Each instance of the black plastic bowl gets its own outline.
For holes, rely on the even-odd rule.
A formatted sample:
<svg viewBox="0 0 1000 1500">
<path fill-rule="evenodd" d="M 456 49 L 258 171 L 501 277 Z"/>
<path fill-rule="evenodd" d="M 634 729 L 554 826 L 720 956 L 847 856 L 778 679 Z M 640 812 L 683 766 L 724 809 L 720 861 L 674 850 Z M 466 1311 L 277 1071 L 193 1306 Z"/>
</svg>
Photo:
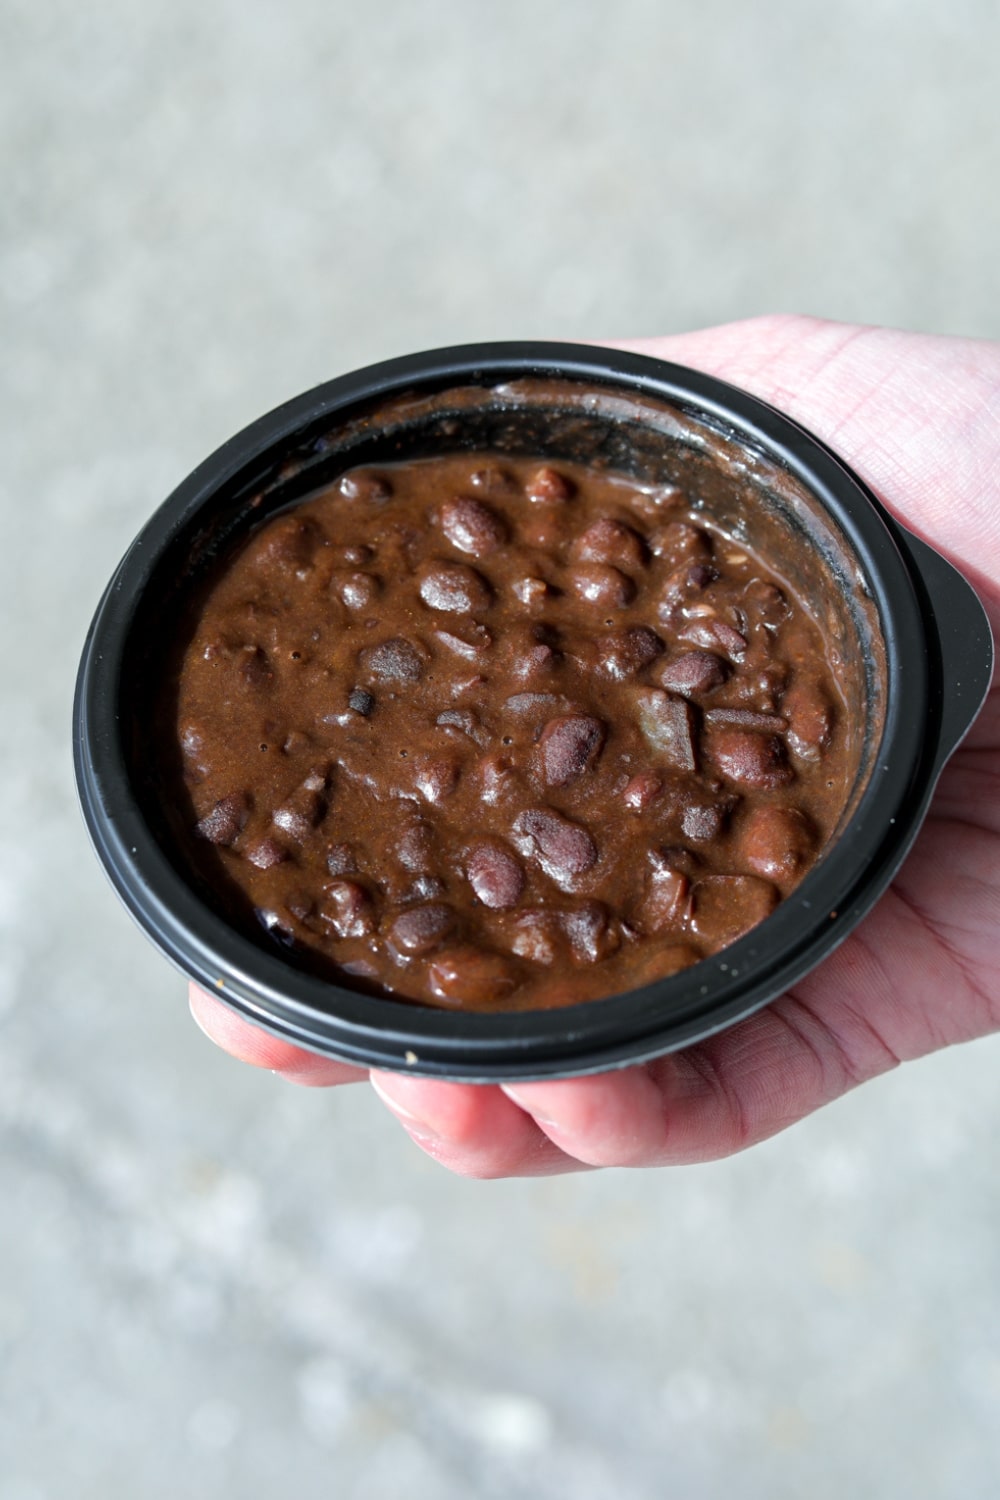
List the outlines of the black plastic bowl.
<svg viewBox="0 0 1000 1500">
<path fill-rule="evenodd" d="M 918 831 L 942 766 L 974 720 L 990 683 L 993 645 L 984 612 L 973 590 L 947 562 L 893 521 L 862 482 L 831 451 L 795 423 L 747 394 L 691 370 L 635 355 L 573 345 L 502 343 L 449 349 L 389 361 L 330 382 L 264 416 L 215 452 L 155 513 L 124 557 L 99 606 L 84 649 L 74 709 L 75 766 L 84 815 L 100 859 L 119 893 L 149 938 L 186 974 L 261 1027 L 308 1048 L 353 1062 L 474 1082 L 577 1075 L 644 1060 L 712 1034 L 767 1004 L 830 953 L 885 891 Z M 303 972 L 277 950 L 232 926 L 196 889 L 172 843 L 144 770 L 157 748 L 150 743 L 149 684 L 181 592 L 252 525 L 355 465 L 466 447 L 586 460 L 656 478 L 667 462 L 701 464 L 707 442 L 733 476 L 755 487 L 766 524 L 796 533 L 802 545 L 803 569 L 843 653 L 855 658 L 858 706 L 854 790 L 837 834 L 807 877 L 764 923 L 716 956 L 639 990 L 565 1008 L 506 1014 L 452 1012 L 361 994 Z M 549 401 L 533 399 L 524 380 L 561 382 Z"/>
</svg>

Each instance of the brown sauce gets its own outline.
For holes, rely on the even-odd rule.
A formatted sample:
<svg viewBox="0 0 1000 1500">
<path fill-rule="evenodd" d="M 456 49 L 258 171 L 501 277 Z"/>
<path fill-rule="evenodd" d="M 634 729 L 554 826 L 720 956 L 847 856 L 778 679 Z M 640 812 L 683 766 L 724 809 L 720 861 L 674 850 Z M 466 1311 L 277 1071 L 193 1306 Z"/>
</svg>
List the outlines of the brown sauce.
<svg viewBox="0 0 1000 1500">
<path fill-rule="evenodd" d="M 435 1005 L 492 1010 L 557 1006 L 622 992 L 700 961 L 751 929 L 800 881 L 831 835 L 849 793 L 846 714 L 820 630 L 777 557 L 768 563 L 675 488 L 543 461 L 465 454 L 348 472 L 337 484 L 265 523 L 213 577 L 160 706 L 182 754 L 183 859 L 214 887 L 235 922 L 254 920 L 309 967 L 339 983 Z"/>
</svg>

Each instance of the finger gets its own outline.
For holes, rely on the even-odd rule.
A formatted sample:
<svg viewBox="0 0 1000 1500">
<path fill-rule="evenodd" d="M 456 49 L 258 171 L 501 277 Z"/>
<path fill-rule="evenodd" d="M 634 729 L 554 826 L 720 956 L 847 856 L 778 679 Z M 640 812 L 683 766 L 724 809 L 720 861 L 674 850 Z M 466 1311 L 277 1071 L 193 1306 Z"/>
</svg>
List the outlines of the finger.
<svg viewBox="0 0 1000 1500">
<path fill-rule="evenodd" d="M 221 1001 L 192 984 L 189 988 L 189 1003 L 192 1015 L 199 1028 L 218 1046 L 240 1061 L 276 1072 L 289 1081 L 306 1086 L 329 1086 L 364 1080 L 368 1072 L 313 1053 L 265 1032 L 242 1017 Z"/>
<path fill-rule="evenodd" d="M 835 1093 L 823 1085 L 823 1068 L 813 1048 L 772 1010 L 741 1024 L 719 1039 L 640 1067 L 593 1077 L 504 1087 L 509 1098 L 531 1115 L 545 1135 L 569 1157 L 596 1167 L 641 1167 L 689 1164 L 722 1158 L 755 1144 L 811 1112 Z"/>
<path fill-rule="evenodd" d="M 453 1083 L 374 1071 L 370 1076 L 374 1090 L 419 1147 L 448 1169 L 462 1176 L 481 1178 L 548 1175 L 585 1169 L 583 1164 L 565 1155 L 525 1113 L 497 1087 Z"/>
<path fill-rule="evenodd" d="M 783 410 L 833 445 L 902 517 L 906 523 L 980 577 L 995 578 L 1000 567 L 1000 515 L 994 459 L 996 390 L 1000 374 L 1000 345 L 982 340 L 935 337 L 800 317 L 771 316 L 663 338 L 618 341 L 614 346 L 690 365 L 743 388 Z"/>
<path fill-rule="evenodd" d="M 854 1002 L 859 992 L 857 975 L 849 975 L 846 967 L 855 963 L 872 972 L 861 976 L 863 989 L 877 978 L 877 964 L 858 949 L 853 955 L 845 948 L 828 963 L 818 1006 L 805 986 L 715 1038 L 642 1067 L 590 1078 L 505 1086 L 505 1091 L 569 1157 L 594 1166 L 653 1166 L 697 1163 L 728 1156 L 772 1136 L 865 1080 L 894 1066 L 898 1057 Z M 838 1000 L 832 986 L 842 986 Z"/>
</svg>

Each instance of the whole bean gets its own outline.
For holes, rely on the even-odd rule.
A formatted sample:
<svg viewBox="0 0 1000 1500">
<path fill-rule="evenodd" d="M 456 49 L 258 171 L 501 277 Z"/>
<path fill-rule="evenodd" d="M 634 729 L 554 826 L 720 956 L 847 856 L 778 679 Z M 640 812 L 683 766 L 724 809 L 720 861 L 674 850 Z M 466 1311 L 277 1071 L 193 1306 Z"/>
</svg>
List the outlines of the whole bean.
<svg viewBox="0 0 1000 1500">
<path fill-rule="evenodd" d="M 750 809 L 742 828 L 740 844 L 745 861 L 755 873 L 774 881 L 783 882 L 795 877 L 814 850 L 816 838 L 814 829 L 803 813 L 796 808 L 763 804 Z"/>
<path fill-rule="evenodd" d="M 559 921 L 568 941 L 571 958 L 576 964 L 591 964 L 603 961 L 618 951 L 622 940 L 616 926 L 612 921 L 608 909 L 601 901 L 589 901 L 559 913 Z"/>
<path fill-rule="evenodd" d="M 362 652 L 360 658 L 361 664 L 372 676 L 381 680 L 402 683 L 416 683 L 423 673 L 423 658 L 412 642 L 399 636 L 383 642 Z"/>
<path fill-rule="evenodd" d="M 549 809 L 531 809 L 523 812 L 515 819 L 512 830 L 516 844 L 526 856 L 535 858 L 548 876 L 558 884 L 570 889 L 577 877 L 591 868 L 597 860 L 598 850 L 587 830 Z"/>
<path fill-rule="evenodd" d="M 498 840 L 479 840 L 467 850 L 465 865 L 467 877 L 478 900 L 485 906 L 494 910 L 505 910 L 514 907 L 520 899 L 525 886 L 525 873 L 519 861 L 510 849 Z"/>
<path fill-rule="evenodd" d="M 288 515 L 271 522 L 256 545 L 252 547 L 251 554 L 255 560 L 268 566 L 290 571 L 296 571 L 307 568 L 325 539 L 322 531 L 314 521 L 292 515 Z"/>
<path fill-rule="evenodd" d="M 427 972 L 429 988 L 436 999 L 449 1004 L 464 1004 L 479 1005 L 499 1000 L 515 989 L 519 975 L 513 964 L 501 955 L 469 944 L 442 952 L 429 963 Z"/>
<path fill-rule="evenodd" d="M 348 573 L 336 573 L 331 580 L 331 587 L 347 608 L 357 611 L 369 608 L 376 600 L 381 590 L 381 580 L 374 575 L 364 572 L 357 571 Z"/>
<path fill-rule="evenodd" d="M 609 517 L 603 517 L 593 523 L 575 539 L 570 549 L 570 555 L 576 562 L 595 562 L 611 564 L 623 569 L 635 569 L 641 567 L 646 559 L 646 548 L 641 538 L 635 530 L 622 522 Z"/>
<path fill-rule="evenodd" d="M 636 587 L 633 580 L 613 566 L 599 563 L 586 563 L 573 566 L 568 576 L 573 591 L 583 600 L 598 607 L 616 609 L 625 607 L 635 597 Z"/>
<path fill-rule="evenodd" d="M 356 881 L 346 880 L 336 880 L 323 886 L 321 903 L 318 910 L 319 917 L 341 939 L 360 938 L 368 936 L 374 932 L 376 927 L 375 905 L 368 891 Z"/>
<path fill-rule="evenodd" d="M 538 744 L 542 778 L 550 786 L 563 787 L 578 779 L 594 762 L 599 754 L 605 738 L 605 729 L 601 721 L 590 715 L 575 713 L 550 719 L 542 731 Z"/>
<path fill-rule="evenodd" d="M 727 669 L 719 657 L 709 651 L 691 651 L 671 660 L 654 674 L 665 689 L 686 697 L 696 697 L 720 685 L 726 680 Z"/>
<path fill-rule="evenodd" d="M 415 780 L 417 789 L 428 802 L 436 804 L 453 794 L 459 782 L 460 766 L 455 759 L 422 757 L 419 761 L 415 762 L 416 774 Z"/>
<path fill-rule="evenodd" d="M 570 479 L 549 466 L 540 467 L 525 486 L 528 499 L 539 504 L 559 504 L 569 500 L 575 491 L 575 487 Z"/>
<path fill-rule="evenodd" d="M 716 728 L 708 731 L 702 739 L 708 759 L 729 779 L 742 786 L 771 790 L 788 784 L 794 777 L 794 772 L 788 763 L 782 741 L 776 736 L 738 728 Z"/>
<path fill-rule="evenodd" d="M 416 957 L 424 956 L 440 946 L 455 929 L 456 921 L 454 912 L 447 904 L 437 903 L 412 907 L 398 914 L 391 922 L 388 933 L 390 942 L 395 950 L 405 956 Z"/>
<path fill-rule="evenodd" d="M 808 681 L 798 682 L 794 681 L 782 695 L 781 706 L 790 723 L 788 743 L 793 752 L 804 760 L 814 761 L 819 759 L 831 741 L 834 718 L 832 705 L 817 685 Z"/>
<path fill-rule="evenodd" d="M 712 552 L 711 540 L 703 530 L 685 522 L 676 519 L 655 530 L 648 539 L 650 549 L 654 555 L 676 564 L 684 560 L 699 560 L 711 558 Z"/>
<path fill-rule="evenodd" d="M 776 888 L 768 881 L 748 876 L 720 876 L 703 877 L 694 884 L 692 894 L 691 928 L 694 934 L 717 948 L 734 941 L 764 920 L 774 909 L 779 898 Z"/>
<path fill-rule="evenodd" d="M 684 874 L 677 870 L 668 867 L 651 873 L 638 914 L 641 929 L 647 933 L 660 933 L 669 929 L 681 929 L 690 911 L 690 882 Z"/>
<path fill-rule="evenodd" d="M 497 514 L 481 501 L 459 495 L 444 504 L 438 513 L 438 523 L 449 542 L 459 550 L 477 558 L 496 551 L 507 539 L 507 527 Z"/>
<path fill-rule="evenodd" d="M 491 602 L 491 590 L 483 577 L 465 564 L 438 562 L 429 565 L 422 573 L 419 585 L 420 598 L 428 608 L 447 613 L 470 613 L 484 611 Z"/>
<path fill-rule="evenodd" d="M 643 626 L 634 626 L 598 638 L 596 642 L 598 668 L 615 680 L 622 680 L 638 673 L 664 651 L 663 642 L 651 629 Z"/>
</svg>

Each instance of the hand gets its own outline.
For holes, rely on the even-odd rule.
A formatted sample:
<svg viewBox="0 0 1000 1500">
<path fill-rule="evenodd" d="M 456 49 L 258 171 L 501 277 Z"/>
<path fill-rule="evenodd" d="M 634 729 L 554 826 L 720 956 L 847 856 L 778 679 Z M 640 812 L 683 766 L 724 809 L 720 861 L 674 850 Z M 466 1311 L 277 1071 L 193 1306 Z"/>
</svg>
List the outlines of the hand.
<svg viewBox="0 0 1000 1500">
<path fill-rule="evenodd" d="M 896 1063 L 1000 1029 L 1000 689 L 995 688 L 979 720 L 945 771 L 918 842 L 893 884 L 871 915 L 827 961 L 771 1006 L 715 1038 L 643 1066 L 589 1078 L 497 1087 L 465 1085 L 373 1072 L 370 1082 L 419 1146 L 449 1168 L 472 1176 L 540 1175 L 597 1166 L 690 1163 L 721 1157 L 757 1143 Z M 951 559 L 975 585 L 1000 636 L 1000 345 L 778 317 L 620 346 L 693 366 L 749 390 L 799 420 L 840 453 L 906 525 Z M 207 1034 L 236 1056 L 305 1084 L 336 1084 L 368 1076 L 260 1033 L 203 992 L 192 990 L 191 1009 Z"/>
</svg>

